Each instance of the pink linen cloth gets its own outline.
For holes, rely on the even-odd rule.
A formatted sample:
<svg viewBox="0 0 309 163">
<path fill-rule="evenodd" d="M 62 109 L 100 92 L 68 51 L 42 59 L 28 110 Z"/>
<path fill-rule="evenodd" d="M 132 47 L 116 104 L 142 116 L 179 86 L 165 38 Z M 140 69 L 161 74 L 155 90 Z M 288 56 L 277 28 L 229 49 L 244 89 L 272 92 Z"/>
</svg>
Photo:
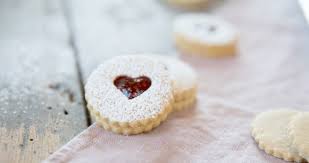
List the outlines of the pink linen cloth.
<svg viewBox="0 0 309 163">
<path fill-rule="evenodd" d="M 284 161 L 268 155 L 258 148 L 250 134 L 250 124 L 256 113 L 276 108 L 293 108 L 304 111 L 308 111 L 309 103 L 309 29 L 295 0 L 232 0 L 221 4 L 213 13 L 222 16 L 234 24 L 240 32 L 239 52 L 238 56 L 221 59 L 203 59 L 195 57 L 184 56 L 180 58 L 189 63 L 197 70 L 199 77 L 198 99 L 196 105 L 183 111 L 172 113 L 164 123 L 149 133 L 132 136 L 122 136 L 103 130 L 95 123 L 45 160 L 46 163 L 59 163 L 70 162 L 74 163 L 125 162 L 221 162 L 238 162 L 251 163 L 280 162 Z"/>
</svg>

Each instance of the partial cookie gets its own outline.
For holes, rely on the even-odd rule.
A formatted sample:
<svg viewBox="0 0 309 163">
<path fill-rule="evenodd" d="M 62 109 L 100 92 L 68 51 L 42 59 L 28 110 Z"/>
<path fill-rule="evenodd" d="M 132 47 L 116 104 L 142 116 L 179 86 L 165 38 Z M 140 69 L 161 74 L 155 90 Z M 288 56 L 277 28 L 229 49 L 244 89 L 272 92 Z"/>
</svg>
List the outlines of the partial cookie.
<svg viewBox="0 0 309 163">
<path fill-rule="evenodd" d="M 167 0 L 168 3 L 174 6 L 183 8 L 194 9 L 205 8 L 207 6 L 208 2 L 208 0 Z"/>
<path fill-rule="evenodd" d="M 294 152 L 289 145 L 289 139 L 287 131 L 287 126 L 293 117 L 301 113 L 291 110 L 274 110 L 272 111 L 268 111 L 257 115 L 255 119 L 252 124 L 252 135 L 255 140 L 258 144 L 260 149 L 261 148 L 267 153 L 276 157 L 281 158 L 287 161 L 291 161 L 302 162 L 305 160 Z"/>
<path fill-rule="evenodd" d="M 98 122 L 106 129 L 116 133 L 128 135 L 133 134 L 137 134 L 149 131 L 156 127 L 167 118 L 167 115 L 172 111 L 173 97 L 173 93 L 171 81 L 168 70 L 163 63 L 146 56 L 123 56 L 119 57 L 115 57 L 112 59 L 99 66 L 90 76 L 85 87 L 85 95 L 91 114 L 95 115 Z"/>
<path fill-rule="evenodd" d="M 309 160 L 309 114 L 307 111 L 306 113 L 302 113 L 297 115 L 298 116 L 294 116 L 289 124 L 288 129 L 289 134 L 291 139 L 291 145 L 294 150 L 298 152 L 300 156 L 304 157 L 308 162 Z"/>
<path fill-rule="evenodd" d="M 235 29 L 232 25 L 225 21 L 217 17 L 205 14 L 187 14 L 177 18 L 174 23 L 174 31 L 175 43 L 178 49 L 183 53 L 188 54 L 205 56 L 212 57 L 219 57 L 224 56 L 235 55 L 237 50 L 237 33 Z"/>
<path fill-rule="evenodd" d="M 174 106 L 174 110 L 181 110 L 185 108 L 187 108 L 194 104 L 195 100 L 196 100 L 197 84 L 197 75 L 195 71 L 191 68 L 191 66 L 184 62 L 178 59 L 170 57 L 165 57 L 161 56 L 163 57 L 159 57 L 166 65 L 170 74 L 172 80 L 173 86 L 173 93 L 175 101 Z"/>
</svg>

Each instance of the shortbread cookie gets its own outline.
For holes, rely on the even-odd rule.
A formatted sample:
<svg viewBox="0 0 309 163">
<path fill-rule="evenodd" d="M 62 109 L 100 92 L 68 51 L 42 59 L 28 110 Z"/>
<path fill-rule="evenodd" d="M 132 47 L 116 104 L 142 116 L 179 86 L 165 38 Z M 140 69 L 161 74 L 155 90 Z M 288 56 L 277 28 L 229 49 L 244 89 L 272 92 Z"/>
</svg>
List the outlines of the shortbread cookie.
<svg viewBox="0 0 309 163">
<path fill-rule="evenodd" d="M 173 86 L 173 92 L 175 101 L 174 104 L 174 110 L 182 110 L 182 109 L 190 107 L 194 103 L 196 99 L 197 85 L 197 77 L 196 73 L 191 67 L 191 66 L 178 59 L 170 57 L 165 57 L 161 56 L 163 57 L 159 57 L 166 65 L 170 74 L 172 80 Z"/>
<path fill-rule="evenodd" d="M 294 150 L 298 152 L 300 156 L 304 157 L 308 162 L 309 160 L 309 113 L 307 112 L 305 113 L 301 113 L 296 116 L 294 116 L 289 124 L 288 129 L 289 135 L 291 139 L 291 145 Z"/>
<path fill-rule="evenodd" d="M 196 9 L 205 8 L 207 6 L 208 2 L 208 0 L 167 0 L 168 3 L 174 6 L 183 8 L 192 9 Z"/>
<path fill-rule="evenodd" d="M 252 124 L 252 135 L 257 143 L 258 143 L 259 147 L 267 153 L 276 157 L 281 158 L 287 161 L 292 161 L 301 162 L 305 160 L 293 151 L 289 145 L 288 135 L 287 130 L 287 126 L 293 117 L 298 115 L 300 112 L 289 110 L 274 110 L 272 111 L 268 111 L 257 115 L 255 119 Z"/>
<path fill-rule="evenodd" d="M 171 81 L 168 70 L 163 63 L 150 57 L 142 56 L 122 56 L 120 57 L 115 57 L 112 59 L 99 66 L 90 76 L 85 87 L 85 96 L 91 113 L 96 116 L 96 120 L 107 130 L 126 135 L 137 134 L 149 131 L 156 127 L 167 118 L 167 115 L 172 111 L 173 97 L 173 93 Z"/>
<path fill-rule="evenodd" d="M 232 55 L 236 54 L 237 46 L 237 33 L 233 26 L 225 21 L 213 16 L 205 14 L 187 14 L 177 18 L 174 23 L 174 32 L 175 42 L 177 47 L 182 53 L 187 54 L 215 57 L 225 56 Z"/>
</svg>

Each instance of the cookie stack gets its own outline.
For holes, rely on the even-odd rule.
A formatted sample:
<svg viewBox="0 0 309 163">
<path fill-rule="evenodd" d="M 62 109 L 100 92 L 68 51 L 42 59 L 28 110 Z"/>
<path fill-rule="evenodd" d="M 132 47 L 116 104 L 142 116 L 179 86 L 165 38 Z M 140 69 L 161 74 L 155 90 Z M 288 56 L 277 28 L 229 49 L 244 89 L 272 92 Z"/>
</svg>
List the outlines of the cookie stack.
<svg viewBox="0 0 309 163">
<path fill-rule="evenodd" d="M 127 135 L 137 134 L 149 131 L 158 126 L 161 122 L 165 120 L 172 111 L 182 109 L 190 106 L 194 103 L 196 96 L 196 77 L 195 73 L 191 67 L 177 59 L 161 57 L 136 55 L 124 56 L 115 57 L 107 61 L 98 67 L 90 76 L 85 87 L 85 95 L 88 108 L 97 121 L 104 129 L 112 131 L 116 133 Z"/>
<path fill-rule="evenodd" d="M 252 124 L 252 135 L 255 140 L 258 144 L 260 149 L 264 150 L 267 153 L 274 156 L 288 161 L 303 162 L 307 162 L 309 159 L 309 112 L 300 112 L 292 110 L 286 109 L 279 109 L 265 112 L 258 115 L 256 117 Z"/>
</svg>

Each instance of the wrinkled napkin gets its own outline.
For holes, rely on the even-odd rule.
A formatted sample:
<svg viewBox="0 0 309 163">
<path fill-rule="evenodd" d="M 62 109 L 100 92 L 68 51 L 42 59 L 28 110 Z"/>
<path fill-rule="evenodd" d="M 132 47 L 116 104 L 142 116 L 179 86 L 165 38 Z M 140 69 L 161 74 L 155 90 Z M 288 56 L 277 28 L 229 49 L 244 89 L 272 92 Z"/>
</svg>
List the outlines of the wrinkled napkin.
<svg viewBox="0 0 309 163">
<path fill-rule="evenodd" d="M 193 66 L 199 74 L 199 82 L 198 99 L 196 105 L 183 111 L 172 113 L 164 123 L 150 133 L 131 136 L 122 136 L 103 130 L 95 123 L 49 157 L 45 162 L 57 163 L 68 162 L 76 163 L 123 162 L 229 162 L 261 163 L 266 162 L 285 162 L 269 155 L 258 149 L 250 134 L 250 123 L 256 113 L 277 108 L 292 108 L 308 112 L 309 101 L 309 30 L 296 0 L 234 0 L 226 1 L 214 10 L 213 14 L 224 17 L 235 25 L 240 33 L 239 54 L 233 57 L 218 59 L 204 59 L 182 55 L 180 58 Z"/>
</svg>

